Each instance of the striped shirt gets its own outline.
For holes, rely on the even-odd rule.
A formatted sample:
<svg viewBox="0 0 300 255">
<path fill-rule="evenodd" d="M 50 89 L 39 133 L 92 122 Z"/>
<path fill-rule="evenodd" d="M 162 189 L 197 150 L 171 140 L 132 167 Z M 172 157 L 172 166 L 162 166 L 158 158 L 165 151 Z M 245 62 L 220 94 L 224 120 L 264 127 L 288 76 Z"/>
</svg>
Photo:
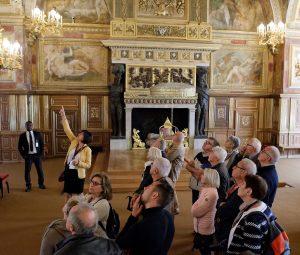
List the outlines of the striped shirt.
<svg viewBox="0 0 300 255">
<path fill-rule="evenodd" d="M 271 209 L 262 202 L 262 205 L 255 208 L 252 208 L 245 212 L 240 220 L 237 225 L 232 228 L 229 239 L 228 246 L 227 254 L 239 254 L 244 251 L 250 251 L 256 254 L 263 254 L 265 246 L 265 242 L 268 231 L 269 226 L 267 221 L 263 215 L 252 213 L 256 211 L 261 211 L 269 217 L 273 217 L 272 214 Z"/>
</svg>

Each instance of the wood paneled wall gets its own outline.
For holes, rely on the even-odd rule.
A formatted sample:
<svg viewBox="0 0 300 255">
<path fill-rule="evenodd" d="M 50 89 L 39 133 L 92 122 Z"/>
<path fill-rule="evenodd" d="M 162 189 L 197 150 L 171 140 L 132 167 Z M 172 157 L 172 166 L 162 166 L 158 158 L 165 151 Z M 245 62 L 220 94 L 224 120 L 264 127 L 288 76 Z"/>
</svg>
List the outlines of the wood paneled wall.
<svg viewBox="0 0 300 255">
<path fill-rule="evenodd" d="M 93 135 L 93 141 L 91 146 L 101 147 L 105 151 L 109 150 L 111 132 L 108 113 L 108 95 L 94 93 L 90 95 L 74 95 L 70 94 L 64 95 L 6 95 L 0 96 L 0 122 L 1 126 L 0 135 L 0 161 L 4 162 L 13 161 L 20 161 L 21 159 L 17 148 L 19 136 L 25 129 L 24 123 L 29 119 L 33 121 L 34 125 L 34 129 L 42 133 L 45 141 L 45 157 L 64 156 L 68 148 L 69 142 L 61 126 L 60 121 L 59 110 L 63 104 L 72 130 L 76 134 L 83 129 L 88 129 Z"/>
<path fill-rule="evenodd" d="M 245 143 L 248 138 L 253 137 L 257 137 L 265 144 L 277 144 L 278 126 L 278 119 L 274 113 L 277 108 L 275 102 L 279 100 L 275 98 L 235 97 L 226 97 L 211 97 L 209 105 L 209 120 L 208 135 L 211 136 L 216 137 L 223 146 L 229 135 L 238 135 L 241 139 L 241 144 Z"/>
</svg>

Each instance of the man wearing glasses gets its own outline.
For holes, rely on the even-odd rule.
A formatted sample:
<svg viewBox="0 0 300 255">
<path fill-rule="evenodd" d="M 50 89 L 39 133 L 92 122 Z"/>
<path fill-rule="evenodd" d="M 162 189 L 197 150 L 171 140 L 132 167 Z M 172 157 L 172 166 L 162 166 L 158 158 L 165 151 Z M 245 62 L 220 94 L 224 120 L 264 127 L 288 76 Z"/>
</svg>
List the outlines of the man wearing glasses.
<svg viewBox="0 0 300 255">
<path fill-rule="evenodd" d="M 246 158 L 250 159 L 251 160 L 256 164 L 257 168 L 260 166 L 260 163 L 258 159 L 259 154 L 262 146 L 260 140 L 259 140 L 256 138 L 250 138 L 249 140 L 248 138 L 247 144 L 241 148 L 239 155 L 236 159 L 234 163 L 232 164 L 233 166 L 237 164 L 241 159 Z"/>
<path fill-rule="evenodd" d="M 264 202 L 271 208 L 275 197 L 278 185 L 278 177 L 275 165 L 279 159 L 280 157 L 280 153 L 278 149 L 274 146 L 266 146 L 260 153 L 258 157 L 261 166 L 258 169 L 257 174 L 261 176 L 267 182 L 268 188 L 267 194 L 266 196 L 262 201 Z"/>
<path fill-rule="evenodd" d="M 226 243 L 227 242 L 222 240 L 227 240 L 233 223 L 240 210 L 239 208 L 243 201 L 238 195 L 238 188 L 245 180 L 245 176 L 250 174 L 255 175 L 257 171 L 257 168 L 254 162 L 249 159 L 244 158 L 233 167 L 232 177 L 234 178 L 235 183 L 227 190 L 225 200 L 221 201 L 219 208 L 217 209 L 215 225 L 216 229 L 216 237 L 218 242 L 222 242 Z"/>
</svg>

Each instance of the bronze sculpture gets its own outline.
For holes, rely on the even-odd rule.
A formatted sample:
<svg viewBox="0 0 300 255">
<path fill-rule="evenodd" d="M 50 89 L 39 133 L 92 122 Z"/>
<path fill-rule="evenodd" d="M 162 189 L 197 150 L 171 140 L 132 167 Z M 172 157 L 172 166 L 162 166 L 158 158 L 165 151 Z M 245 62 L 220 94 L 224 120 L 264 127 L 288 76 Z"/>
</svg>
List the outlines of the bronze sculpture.
<svg viewBox="0 0 300 255">
<path fill-rule="evenodd" d="M 113 137 L 122 137 L 123 135 L 124 124 L 123 123 L 124 101 L 124 97 L 123 92 L 124 94 L 125 72 L 125 66 L 122 64 L 114 64 L 113 71 L 114 77 L 114 81 L 110 86 L 110 104 L 111 116 L 113 133 L 112 134 Z"/>
<path fill-rule="evenodd" d="M 206 116 L 207 115 L 208 101 L 209 96 L 208 94 L 207 73 L 207 67 L 197 67 L 196 76 L 196 93 L 198 93 L 198 100 L 196 106 L 195 127 L 195 136 L 198 137 L 205 136 Z"/>
</svg>

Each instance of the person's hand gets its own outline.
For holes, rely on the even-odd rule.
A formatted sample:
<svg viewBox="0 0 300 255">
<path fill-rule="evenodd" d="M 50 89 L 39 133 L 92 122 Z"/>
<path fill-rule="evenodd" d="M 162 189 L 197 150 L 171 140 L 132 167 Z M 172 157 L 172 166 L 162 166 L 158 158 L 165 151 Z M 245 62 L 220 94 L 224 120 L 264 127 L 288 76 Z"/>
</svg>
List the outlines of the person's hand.
<svg viewBox="0 0 300 255">
<path fill-rule="evenodd" d="M 195 167 L 195 162 L 196 161 L 192 160 L 188 162 L 188 165 L 192 167 Z"/>
<path fill-rule="evenodd" d="M 66 118 L 65 111 L 64 112 L 64 108 L 63 105 L 59 112 L 60 115 L 62 119 Z"/>
<path fill-rule="evenodd" d="M 139 217 L 139 215 L 140 215 L 142 211 L 144 206 L 143 205 L 142 203 L 141 205 L 141 195 L 139 195 L 135 201 L 133 205 L 132 212 L 132 216 L 135 217 Z"/>
<path fill-rule="evenodd" d="M 139 194 L 135 193 L 134 193 L 131 200 L 130 204 L 130 208 L 133 208 L 133 206 L 136 200 L 139 196 Z"/>
<path fill-rule="evenodd" d="M 74 159 L 72 162 L 73 165 L 76 166 L 79 164 L 79 160 Z"/>
<path fill-rule="evenodd" d="M 241 149 L 239 150 L 240 154 L 244 155 L 243 154 L 245 153 L 247 146 L 246 145 L 239 148 Z"/>
</svg>

